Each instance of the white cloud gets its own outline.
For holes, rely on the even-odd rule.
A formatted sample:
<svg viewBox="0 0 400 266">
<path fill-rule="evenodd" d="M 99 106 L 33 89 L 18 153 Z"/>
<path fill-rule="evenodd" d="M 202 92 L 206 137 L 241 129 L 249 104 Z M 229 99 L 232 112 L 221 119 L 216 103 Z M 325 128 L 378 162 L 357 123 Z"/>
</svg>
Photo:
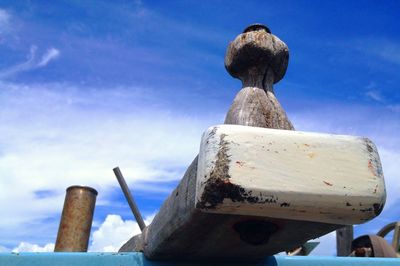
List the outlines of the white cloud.
<svg viewBox="0 0 400 266">
<path fill-rule="evenodd" d="M 56 59 L 60 55 L 60 51 L 54 48 L 49 49 L 44 53 L 39 61 L 36 59 L 36 55 L 37 47 L 33 45 L 30 47 L 30 51 L 25 62 L 18 64 L 15 65 L 2 70 L 0 70 L 0 79 L 6 79 L 6 78 L 14 76 L 22 72 L 24 72 L 44 67 L 51 61 Z"/>
<path fill-rule="evenodd" d="M 148 89 L 135 87 L 106 89 L 81 88 L 60 84 L 47 84 L 25 85 L 0 82 L 0 208 L 2 215 L 0 222 L 0 232 L 10 238 L 17 236 L 13 233 L 6 232 L 23 232 L 28 242 L 45 243 L 52 241 L 31 241 L 30 237 L 34 236 L 38 227 L 47 225 L 39 224 L 35 227 L 29 226 L 31 222 L 59 215 L 62 208 L 66 187 L 75 184 L 82 184 L 95 187 L 99 192 L 97 204 L 112 207 L 109 193 L 118 186 L 111 169 L 119 164 L 128 183 L 138 189 L 145 191 L 152 189 L 155 195 L 167 195 L 171 189 L 168 185 L 168 181 L 175 181 L 181 178 L 184 171 L 198 151 L 201 133 L 209 126 L 217 123 L 222 114 L 199 117 L 175 112 L 166 108 L 152 108 L 151 100 L 159 103 L 161 99 L 147 99 L 152 92 Z M 360 108 L 356 106 L 348 107 L 330 105 L 309 111 L 300 111 L 293 114 L 293 121 L 298 130 L 315 131 L 369 136 L 377 145 L 380 152 L 387 185 L 388 197 L 387 206 L 393 206 L 396 200 L 400 199 L 398 182 L 400 170 L 400 142 L 397 135 L 399 124 L 395 118 L 385 115 L 375 120 L 373 115 L 378 115 L 374 110 Z M 134 234 L 137 227 L 133 221 L 124 221 L 116 216 L 108 216 L 99 229 L 93 233 L 92 250 L 111 250 L 117 248 L 121 243 Z M 114 227 L 119 229 L 114 233 L 117 237 L 112 242 L 106 239 Z M 44 197 L 38 197 L 37 192 L 46 190 L 52 192 Z M 334 239 L 328 237 L 322 241 L 335 245 Z M 122 234 L 132 232 L 122 240 Z M 4 242 L 0 244 L 10 246 Z M 51 238 L 55 237 L 53 232 Z"/>
<path fill-rule="evenodd" d="M 378 147 L 380 156 L 381 158 L 382 166 L 385 178 L 387 197 L 385 209 L 396 208 L 399 199 L 400 201 L 400 196 L 398 192 L 400 191 L 400 183 L 398 182 L 400 179 L 400 151 L 387 148 L 388 147 Z"/>
<path fill-rule="evenodd" d="M 12 252 L 53 252 L 54 250 L 55 245 L 51 243 L 47 244 L 43 246 L 40 246 L 36 244 L 32 244 L 27 242 L 21 242 L 17 247 L 12 250 Z"/>
<path fill-rule="evenodd" d="M 385 102 L 385 98 L 384 97 L 379 90 L 378 90 L 375 82 L 371 82 L 365 87 L 367 90 L 367 92 L 365 94 L 366 97 L 373 100 L 381 103 Z"/>
<path fill-rule="evenodd" d="M 117 252 L 122 245 L 130 239 L 134 235 L 140 234 L 141 231 L 136 221 L 130 220 L 122 220 L 121 216 L 117 215 L 108 215 L 104 221 L 97 230 L 93 232 L 92 239 L 89 251 L 98 252 Z M 151 215 L 144 220 L 146 225 L 150 224 L 155 215 Z"/>
<path fill-rule="evenodd" d="M 15 75 L 16 74 L 20 72 L 27 71 L 34 68 L 35 66 L 34 59 L 35 61 L 35 56 L 37 48 L 36 46 L 31 46 L 30 49 L 30 51 L 25 62 L 18 64 L 3 70 L 0 70 L 0 79 Z"/>
<path fill-rule="evenodd" d="M 2 34 L 8 31 L 9 31 L 11 16 L 6 10 L 0 8 L 0 34 Z"/>
<path fill-rule="evenodd" d="M 400 48 L 400 44 L 390 41 L 385 41 L 380 43 L 375 47 L 370 47 L 370 49 L 371 53 L 375 54 L 385 60 L 396 64 L 400 64 L 400 54 L 399 50 Z"/>
<path fill-rule="evenodd" d="M 358 40 L 352 43 L 352 47 L 354 47 L 358 50 L 372 56 L 379 58 L 384 61 L 396 64 L 400 64 L 400 43 L 389 39 L 376 38 L 372 39 L 368 39 Z"/>
<path fill-rule="evenodd" d="M 136 191 L 140 190 L 151 191 L 157 197 L 167 196 L 171 189 L 170 182 L 181 178 L 184 170 L 198 152 L 201 133 L 213 122 L 205 118 L 192 118 L 184 114 L 175 113 L 167 109 L 152 109 L 151 105 L 139 104 L 147 96 L 150 90 L 135 88 L 117 88 L 113 90 L 99 90 L 78 88 L 56 84 L 44 85 L 19 85 L 0 82 L 0 170 L 0 208 L 2 215 L 0 222 L 0 232 L 11 237 L 17 237 L 9 232 L 23 232 L 28 238 L 35 235 L 34 227 L 26 226 L 32 222 L 59 215 L 61 211 L 66 189 L 69 185 L 81 184 L 95 187 L 99 192 L 96 206 L 111 204 L 109 200 L 110 194 L 118 185 L 112 170 L 116 165 L 120 167 L 129 185 L 134 185 Z M 37 191 L 51 191 L 46 197 L 38 197 Z"/>
<path fill-rule="evenodd" d="M 93 232 L 90 241 L 89 252 L 117 252 L 122 245 L 128 241 L 131 237 L 141 233 L 141 231 L 136 221 L 130 220 L 123 220 L 120 215 L 109 214 L 97 230 Z M 43 246 L 26 242 L 20 242 L 18 246 L 12 249 L 12 252 L 53 252 L 54 250 L 55 244 L 49 243 Z M 145 218 L 145 224 L 149 225 L 156 214 L 152 214 Z M 0 245 L 0 252 L 10 252 L 11 250 Z"/>
<path fill-rule="evenodd" d="M 0 253 L 3 252 L 8 252 L 11 250 L 5 247 L 0 245 Z"/>
<path fill-rule="evenodd" d="M 383 102 L 384 100 L 384 99 L 380 92 L 376 90 L 370 90 L 366 92 L 366 96 L 378 102 Z"/>
<path fill-rule="evenodd" d="M 108 215 L 105 220 L 100 226 L 99 229 L 94 232 L 92 238 L 92 242 L 90 247 L 90 251 L 107 252 L 113 252 L 117 251 L 122 245 L 134 235 L 140 234 L 140 229 L 138 225 L 135 221 L 129 220 L 123 221 L 119 215 Z"/>
<path fill-rule="evenodd" d="M 57 58 L 60 54 L 59 50 L 54 48 L 51 48 L 47 50 L 45 54 L 44 53 L 40 61 L 37 65 L 37 67 L 42 67 L 46 66 L 49 62 Z"/>
</svg>

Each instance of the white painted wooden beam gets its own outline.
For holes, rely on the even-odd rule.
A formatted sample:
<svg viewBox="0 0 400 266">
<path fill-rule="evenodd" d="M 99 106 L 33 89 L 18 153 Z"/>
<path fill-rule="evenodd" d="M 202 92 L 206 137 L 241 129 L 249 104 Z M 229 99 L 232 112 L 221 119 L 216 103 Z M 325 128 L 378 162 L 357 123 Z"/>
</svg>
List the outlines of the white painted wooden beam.
<svg viewBox="0 0 400 266">
<path fill-rule="evenodd" d="M 380 212 L 386 199 L 381 168 L 375 146 L 366 139 L 352 137 L 262 129 L 271 128 L 293 130 L 293 126 L 274 94 L 273 84 L 282 79 L 286 71 L 289 56 L 287 46 L 269 31 L 267 26 L 256 24 L 248 27 L 229 44 L 225 59 L 225 67 L 232 76 L 242 81 L 242 88 L 235 98 L 226 116 L 225 123 L 249 126 L 221 126 L 210 128 L 205 134 L 202 141 L 200 155 L 194 159 L 176 188 L 165 201 L 151 223 L 138 235 L 132 238 L 121 247 L 120 251 L 143 251 L 147 258 L 156 259 L 208 261 L 212 259 L 236 262 L 262 259 L 266 256 L 293 249 L 302 245 L 309 240 L 319 237 L 339 228 L 348 223 L 359 223 L 372 218 Z"/>
<path fill-rule="evenodd" d="M 205 212 L 246 215 L 337 224 L 357 224 L 370 220 L 380 213 L 384 205 L 386 196 L 384 180 L 379 156 L 375 146 L 369 139 L 360 137 L 303 132 L 231 125 L 220 125 L 208 129 L 203 136 L 199 155 L 196 186 L 195 207 Z"/>
</svg>

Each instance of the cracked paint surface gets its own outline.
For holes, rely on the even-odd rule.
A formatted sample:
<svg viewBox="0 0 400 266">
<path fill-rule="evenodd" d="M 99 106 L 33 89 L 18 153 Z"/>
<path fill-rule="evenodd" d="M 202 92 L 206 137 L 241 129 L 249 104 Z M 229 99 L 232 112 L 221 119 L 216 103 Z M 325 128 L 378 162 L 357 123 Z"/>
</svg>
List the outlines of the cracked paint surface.
<svg viewBox="0 0 400 266">
<path fill-rule="evenodd" d="M 204 134 L 199 159 L 199 169 L 196 186 L 196 208 L 208 212 L 237 214 L 346 224 L 353 224 L 365 222 L 379 215 L 384 205 L 386 194 L 380 161 L 375 145 L 368 139 L 350 136 L 334 135 L 227 125 L 211 128 Z"/>
</svg>

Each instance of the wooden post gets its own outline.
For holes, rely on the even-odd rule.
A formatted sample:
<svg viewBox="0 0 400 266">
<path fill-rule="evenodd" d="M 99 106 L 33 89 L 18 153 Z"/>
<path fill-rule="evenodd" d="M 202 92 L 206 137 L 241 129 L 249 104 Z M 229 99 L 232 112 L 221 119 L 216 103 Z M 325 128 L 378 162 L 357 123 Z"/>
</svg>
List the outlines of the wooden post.
<svg viewBox="0 0 400 266">
<path fill-rule="evenodd" d="M 228 72 L 234 77 L 242 80 L 242 88 L 235 98 L 230 108 L 225 120 L 225 124 L 233 124 L 249 126 L 292 130 L 294 129 L 285 112 L 274 94 L 273 85 L 283 78 L 287 68 L 289 55 L 288 46 L 272 33 L 265 25 L 255 24 L 248 27 L 233 41 L 229 44 L 225 58 L 225 66 Z"/>
<path fill-rule="evenodd" d="M 348 225 L 336 230 L 337 255 L 343 257 L 348 256 L 351 252 L 351 244 L 353 240 L 353 227 L 352 225 Z"/>
<path fill-rule="evenodd" d="M 264 25 L 256 24 L 248 27 L 228 45 L 225 60 L 225 67 L 232 76 L 242 81 L 242 87 L 235 98 L 226 116 L 225 124 L 244 126 L 219 126 L 209 128 L 203 137 L 199 156 L 195 158 L 177 187 L 165 201 L 150 225 L 146 227 L 140 235 L 135 236 L 122 246 L 120 251 L 143 251 L 147 258 L 156 259 L 208 260 L 212 259 L 236 261 L 258 260 L 281 251 L 289 250 L 299 246 L 310 240 L 342 227 L 337 221 L 342 221 L 339 216 L 319 207 L 334 197 L 336 210 L 345 210 L 347 217 L 353 217 L 353 210 L 364 214 L 367 210 L 358 210 L 342 199 L 343 187 L 335 187 L 328 181 L 319 179 L 315 186 L 318 190 L 310 194 L 312 201 L 303 192 L 312 171 L 303 165 L 293 171 L 301 174 L 296 191 L 291 190 L 293 185 L 290 179 L 292 174 L 286 171 L 290 163 L 282 157 L 275 157 L 279 162 L 279 169 L 272 167 L 279 177 L 274 184 L 281 183 L 279 178 L 285 179 L 287 183 L 283 189 L 268 190 L 275 185 L 268 184 L 268 169 L 250 173 L 237 171 L 231 176 L 231 169 L 236 169 L 243 162 L 230 159 L 245 154 L 250 156 L 247 160 L 248 165 L 255 164 L 251 169 L 262 168 L 268 160 L 268 155 L 280 154 L 277 150 L 269 151 L 266 144 L 255 141 L 268 135 L 263 128 L 281 129 L 277 140 L 282 141 L 282 155 L 285 151 L 286 139 L 287 133 L 294 129 L 286 114 L 274 95 L 273 84 L 282 79 L 287 69 L 289 55 L 287 46 Z M 375 189 L 368 187 L 375 182 L 366 182 L 367 186 L 356 198 L 364 201 L 368 208 L 366 220 L 370 219 L 378 214 L 384 203 L 384 188 L 379 159 L 376 150 L 368 140 L 356 141 L 354 143 L 361 162 L 358 168 L 363 171 L 362 177 L 373 178 L 378 184 L 376 194 L 370 195 Z M 268 194 L 268 191 L 279 192 L 286 191 L 285 197 L 290 198 L 295 206 L 296 195 L 302 196 L 311 212 L 315 212 L 320 219 L 315 218 L 310 214 L 306 220 L 300 219 L 307 210 L 302 208 L 294 209 L 293 213 L 284 208 L 289 207 L 291 202 L 280 201 L 275 195 Z M 289 149 L 304 151 L 311 145 L 303 143 L 300 150 L 297 140 L 291 140 Z M 225 142 L 224 138 L 229 139 L 233 127 L 240 128 L 238 143 L 233 139 Z M 298 162 L 297 158 L 310 159 L 315 155 L 295 152 L 291 160 Z M 240 201 L 246 206 L 236 213 L 230 203 Z M 265 191 L 257 191 L 257 184 L 251 186 L 252 180 L 258 180 L 268 189 Z M 224 212 L 213 213 L 212 207 L 225 203 Z M 319 188 L 326 192 L 327 198 L 323 197 Z M 276 215 L 269 212 L 269 208 L 275 208 Z M 252 153 L 247 151 L 260 149 L 260 153 Z M 343 183 L 347 184 L 351 178 L 344 178 Z M 207 158 L 208 150 L 215 153 Z M 319 139 L 314 145 L 321 147 Z M 289 134 L 299 136 L 305 133 Z M 248 185 L 245 189 L 239 183 Z M 258 160 L 261 155 L 264 161 Z M 259 195 L 253 195 L 256 190 Z M 286 215 L 280 216 L 283 211 Z"/>
</svg>

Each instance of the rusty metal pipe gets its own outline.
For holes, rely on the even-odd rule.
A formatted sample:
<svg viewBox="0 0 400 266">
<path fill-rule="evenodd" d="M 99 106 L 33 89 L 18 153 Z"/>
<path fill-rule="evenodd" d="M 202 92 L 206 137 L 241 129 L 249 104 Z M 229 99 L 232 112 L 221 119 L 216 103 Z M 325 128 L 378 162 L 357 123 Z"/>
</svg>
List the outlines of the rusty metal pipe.
<svg viewBox="0 0 400 266">
<path fill-rule="evenodd" d="M 87 252 L 90 234 L 97 193 L 95 189 L 85 186 L 71 186 L 66 189 L 66 195 L 56 242 L 54 252 Z"/>
</svg>

